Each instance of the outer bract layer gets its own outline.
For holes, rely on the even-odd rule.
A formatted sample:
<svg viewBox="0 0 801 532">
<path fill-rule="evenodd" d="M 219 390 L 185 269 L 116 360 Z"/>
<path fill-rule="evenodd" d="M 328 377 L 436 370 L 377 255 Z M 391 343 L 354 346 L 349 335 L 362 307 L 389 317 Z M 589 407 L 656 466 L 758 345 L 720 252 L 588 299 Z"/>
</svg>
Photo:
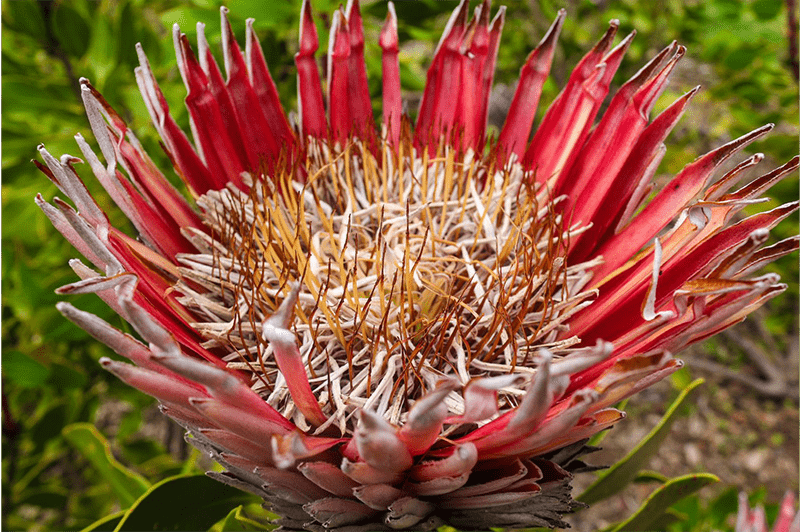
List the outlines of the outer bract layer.
<svg viewBox="0 0 801 532">
<path fill-rule="evenodd" d="M 309 2 L 302 5 L 297 66 L 299 105 L 296 122 L 287 119 L 250 20 L 243 52 L 222 10 L 224 73 L 214 61 L 199 23 L 197 53 L 176 25 L 172 36 L 186 89 L 193 143 L 175 123 L 141 47 L 137 80 L 157 131 L 193 202 L 174 189 L 145 153 L 131 130 L 87 80 L 81 80 L 84 103 L 105 164 L 80 136 L 76 137 L 85 161 L 139 233 L 136 239 L 114 228 L 76 175 L 76 157 L 54 158 L 41 146 L 42 170 L 73 203 L 35 199 L 55 226 L 98 270 L 72 260 L 80 281 L 60 289 L 61 294 L 95 292 L 135 328 L 143 342 L 64 302 L 61 313 L 135 365 L 104 359 L 100 363 L 127 383 L 158 399 L 164 413 L 186 428 L 188 441 L 217 460 L 227 471 L 208 475 L 263 497 L 287 530 L 432 529 L 444 523 L 463 528 L 565 526 L 560 517 L 576 508 L 568 485 L 574 473 L 592 468 L 581 461 L 588 438 L 625 417 L 612 406 L 682 366 L 671 354 L 730 326 L 785 288 L 774 274 L 753 276 L 763 265 L 799 247 L 797 237 L 766 246 L 769 230 L 798 207 L 794 202 L 741 220 L 736 214 L 798 166 L 798 157 L 733 192 L 731 186 L 763 158 L 752 155 L 721 177 L 713 177 L 721 164 L 772 128 L 769 124 L 693 161 L 652 197 L 651 180 L 665 151 L 663 142 L 698 89 L 691 90 L 652 120 L 648 115 L 686 49 L 673 42 L 619 89 L 596 124 L 596 118 L 633 33 L 613 47 L 617 21 L 580 62 L 532 135 L 535 113 L 565 14 L 563 10 L 524 64 L 510 112 L 497 140 L 487 141 L 487 108 L 506 9 L 491 16 L 488 0 L 470 12 L 465 0 L 454 11 L 433 57 L 415 127 L 402 113 L 396 19 L 392 2 L 381 34 L 383 109 L 380 129 L 375 127 L 363 56 L 376 48 L 364 40 L 358 0 L 334 13 L 328 48 L 325 99 L 315 56 L 319 45 Z"/>
</svg>

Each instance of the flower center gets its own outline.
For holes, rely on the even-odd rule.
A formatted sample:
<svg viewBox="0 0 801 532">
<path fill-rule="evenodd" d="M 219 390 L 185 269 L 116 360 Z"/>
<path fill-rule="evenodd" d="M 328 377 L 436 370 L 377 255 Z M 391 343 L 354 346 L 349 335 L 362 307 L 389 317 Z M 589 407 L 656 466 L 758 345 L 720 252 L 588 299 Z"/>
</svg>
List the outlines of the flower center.
<svg viewBox="0 0 801 532">
<path fill-rule="evenodd" d="M 284 414 L 303 424 L 273 359 L 269 343 L 261 338 L 261 323 L 276 311 L 295 281 L 302 284 L 293 327 L 312 388 L 329 420 L 318 432 L 333 424 L 345 433 L 352 413 L 359 407 L 377 410 L 392 422 L 400 422 L 411 404 L 444 377 L 454 377 L 464 385 L 474 377 L 536 371 L 530 365 L 536 348 L 547 347 L 558 353 L 579 339 L 555 340 L 567 317 L 584 305 L 591 292 L 581 292 L 590 263 L 568 267 L 559 253 L 567 234 L 545 190 L 535 191 L 519 164 L 498 168 L 492 155 L 460 154 L 444 146 L 434 158 L 415 158 L 408 141 L 395 152 L 381 145 L 379 162 L 366 144 L 355 142 L 336 150 L 317 144 L 308 150 L 305 183 L 286 173 L 252 179 L 249 193 L 232 188 L 208 193 L 198 201 L 213 235 L 204 254 L 180 256 L 185 277 L 179 287 L 203 321 L 193 325 L 208 339 L 206 345 L 231 352 L 226 358 L 232 368 L 253 372 L 255 389 Z M 522 389 L 509 388 L 499 394 L 501 410 L 515 406 Z M 448 407 L 456 414 L 463 412 L 462 395 L 454 393 Z"/>
</svg>

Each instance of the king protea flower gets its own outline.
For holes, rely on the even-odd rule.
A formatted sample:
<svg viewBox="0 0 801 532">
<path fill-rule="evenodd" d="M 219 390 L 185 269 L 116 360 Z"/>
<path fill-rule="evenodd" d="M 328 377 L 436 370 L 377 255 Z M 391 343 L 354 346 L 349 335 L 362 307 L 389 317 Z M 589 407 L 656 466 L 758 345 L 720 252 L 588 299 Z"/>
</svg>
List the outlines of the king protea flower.
<svg viewBox="0 0 801 532">
<path fill-rule="evenodd" d="M 457 6 L 435 51 L 415 126 L 402 114 L 396 17 L 391 1 L 381 35 L 383 107 L 380 129 L 374 122 L 364 60 L 365 46 L 358 0 L 334 13 L 329 40 L 324 98 L 317 61 L 318 39 L 308 0 L 303 3 L 297 64 L 298 119 L 287 119 L 250 21 L 243 54 L 222 9 L 223 77 L 198 23 L 197 56 L 176 25 L 173 35 L 194 142 L 177 126 L 140 46 L 136 79 L 164 146 L 193 200 L 188 203 L 147 156 L 131 130 L 87 80 L 80 82 L 85 106 L 105 163 L 76 135 L 84 160 L 140 234 L 135 239 L 114 227 L 77 177 L 75 156 L 54 157 L 41 146 L 42 170 L 74 202 L 36 200 L 55 226 L 97 269 L 73 259 L 70 264 L 81 280 L 60 289 L 63 294 L 95 292 L 138 331 L 142 342 L 63 302 L 60 312 L 135 365 L 102 358 L 101 364 L 127 383 L 160 400 L 162 411 L 188 430 L 187 439 L 226 468 L 208 475 L 261 496 L 289 530 L 431 529 L 444 523 L 473 530 L 497 526 L 563 526 L 561 515 L 576 508 L 569 488 L 573 473 L 592 468 L 581 461 L 588 438 L 625 417 L 613 405 L 682 367 L 671 354 L 730 326 L 785 289 L 775 274 L 751 276 L 765 264 L 797 248 L 797 237 L 764 247 L 770 229 L 796 209 L 796 202 L 739 220 L 738 213 L 798 166 L 798 157 L 733 192 L 730 187 L 763 158 L 752 155 L 716 179 L 715 169 L 772 128 L 767 125 L 698 158 L 653 195 L 652 178 L 665 151 L 663 142 L 698 89 L 691 90 L 651 121 L 647 116 L 686 49 L 673 42 L 620 88 L 596 125 L 595 120 L 633 33 L 613 47 L 618 21 L 580 62 L 529 141 L 538 101 L 565 15 L 563 10 L 524 64 L 509 114 L 498 138 L 487 141 L 487 109 L 505 9 L 491 17 L 489 0 L 470 13 L 467 0 Z"/>
</svg>

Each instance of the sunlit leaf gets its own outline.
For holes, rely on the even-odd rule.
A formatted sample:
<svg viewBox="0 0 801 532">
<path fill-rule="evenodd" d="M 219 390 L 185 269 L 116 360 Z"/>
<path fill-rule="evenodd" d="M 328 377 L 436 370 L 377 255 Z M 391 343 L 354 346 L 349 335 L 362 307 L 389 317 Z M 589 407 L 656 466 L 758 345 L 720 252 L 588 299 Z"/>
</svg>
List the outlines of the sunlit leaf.
<svg viewBox="0 0 801 532">
<path fill-rule="evenodd" d="M 674 504 L 708 485 L 720 481 L 715 475 L 702 473 L 683 476 L 675 478 L 669 481 L 650 495 L 642 505 L 633 515 L 623 522 L 611 528 L 611 532 L 633 532 L 657 530 L 664 530 L 667 525 L 683 517 L 668 509 Z"/>
<path fill-rule="evenodd" d="M 704 379 L 697 379 L 687 386 L 670 406 L 660 421 L 640 443 L 622 459 L 607 470 L 601 473 L 596 481 L 588 487 L 584 493 L 577 497 L 579 501 L 591 504 L 609 497 L 622 490 L 634 479 L 650 458 L 657 450 L 669 433 L 672 425 L 676 418 L 681 406 L 698 386 L 703 383 Z"/>
<path fill-rule="evenodd" d="M 147 490 L 149 483 L 141 476 L 127 469 L 114 458 L 106 438 L 92 425 L 88 423 L 75 423 L 64 428 L 62 432 L 65 438 L 72 444 L 74 448 L 90 461 L 99 474 L 107 481 L 109 486 L 123 505 L 130 505 L 143 493 Z"/>
<path fill-rule="evenodd" d="M 100 519 L 80 531 L 81 532 L 113 532 L 120 521 L 125 514 L 125 510 L 116 512 Z"/>
</svg>

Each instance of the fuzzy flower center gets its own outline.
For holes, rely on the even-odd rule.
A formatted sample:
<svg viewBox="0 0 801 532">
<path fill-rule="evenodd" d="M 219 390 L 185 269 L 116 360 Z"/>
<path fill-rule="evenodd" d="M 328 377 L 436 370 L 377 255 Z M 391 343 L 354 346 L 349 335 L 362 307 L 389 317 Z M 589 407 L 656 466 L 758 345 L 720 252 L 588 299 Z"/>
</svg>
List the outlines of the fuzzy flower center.
<svg viewBox="0 0 801 532">
<path fill-rule="evenodd" d="M 249 179 L 252 188 L 246 193 L 233 187 L 205 194 L 198 202 L 212 231 L 205 253 L 181 256 L 183 279 L 178 287 L 197 314 L 207 318 L 193 325 L 207 338 L 206 347 L 226 349 L 230 368 L 253 372 L 254 389 L 285 415 L 307 427 L 294 405 L 262 332 L 262 323 L 274 313 L 295 283 L 302 284 L 291 330 L 295 335 L 311 386 L 329 420 L 317 432 L 336 425 L 343 434 L 352 429 L 354 411 L 360 407 L 382 413 L 391 423 L 401 422 L 413 401 L 432 389 L 444 377 L 456 378 L 463 386 L 473 378 L 509 374 L 531 374 L 535 348 L 546 347 L 558 354 L 579 341 L 576 337 L 556 340 L 568 317 L 587 304 L 593 292 L 583 291 L 590 262 L 568 267 L 560 255 L 565 240 L 577 232 L 565 231 L 545 190 L 536 191 L 519 164 L 498 168 L 493 156 L 463 155 L 443 146 L 436 157 L 415 158 L 408 140 L 395 153 L 385 145 L 378 148 L 383 160 L 378 161 L 366 144 L 356 142 L 336 151 L 320 144 L 309 148 L 304 181 L 286 172 Z M 501 411 L 515 406 L 524 389 L 512 386 L 499 391 Z M 456 416 L 464 411 L 462 395 L 453 392 L 445 401 Z"/>
</svg>

